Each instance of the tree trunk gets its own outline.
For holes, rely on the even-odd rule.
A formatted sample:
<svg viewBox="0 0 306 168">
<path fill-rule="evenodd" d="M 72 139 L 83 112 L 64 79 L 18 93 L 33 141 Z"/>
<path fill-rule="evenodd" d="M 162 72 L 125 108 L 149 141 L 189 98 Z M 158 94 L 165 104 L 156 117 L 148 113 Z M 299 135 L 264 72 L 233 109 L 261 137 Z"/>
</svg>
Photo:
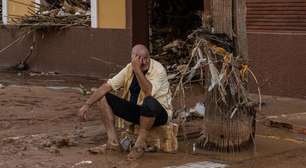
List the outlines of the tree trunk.
<svg viewBox="0 0 306 168">
<path fill-rule="evenodd" d="M 244 106 L 237 108 L 233 116 L 233 106 L 239 102 L 239 98 L 231 95 L 231 91 L 229 87 L 225 88 L 225 89 L 229 96 L 225 96 L 227 104 L 217 103 L 220 98 L 215 96 L 218 95 L 218 88 L 213 89 L 212 91 L 208 92 L 206 101 L 205 125 L 205 130 L 206 138 L 201 140 L 199 144 L 200 148 L 225 152 L 240 151 L 242 147 L 249 147 L 254 144 L 255 126 L 255 118 L 256 112 L 253 107 Z M 248 57 L 248 53 L 246 27 L 246 0 L 204 0 L 204 27 L 208 28 L 212 33 L 225 34 L 233 41 L 233 47 L 234 49 L 233 53 L 235 58 L 241 58 L 241 64 L 247 64 Z M 211 74 L 207 74 L 208 77 Z"/>
<path fill-rule="evenodd" d="M 205 0 L 204 3 L 204 8 L 205 6 L 204 13 L 204 25 L 209 27 L 212 32 L 215 33 L 224 33 L 227 35 L 231 38 L 233 34 L 232 17 L 232 2 L 229 0 Z"/>
<path fill-rule="evenodd" d="M 243 60 L 246 64 L 248 60 L 248 43 L 246 29 L 246 14 L 247 10 L 246 5 L 246 1 L 244 0 L 233 0 L 233 31 L 235 35 L 234 37 L 235 51 L 235 55 L 243 59 Z"/>
</svg>

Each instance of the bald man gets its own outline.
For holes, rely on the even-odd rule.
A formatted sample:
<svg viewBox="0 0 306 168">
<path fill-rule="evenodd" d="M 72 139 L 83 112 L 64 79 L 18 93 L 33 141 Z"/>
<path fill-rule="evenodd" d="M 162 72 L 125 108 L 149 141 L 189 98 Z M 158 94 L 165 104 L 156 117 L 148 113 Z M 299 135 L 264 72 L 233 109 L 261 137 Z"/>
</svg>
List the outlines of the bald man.
<svg viewBox="0 0 306 168">
<path fill-rule="evenodd" d="M 133 47 L 131 54 L 131 62 L 116 75 L 104 84 L 89 98 L 79 111 L 81 119 L 86 121 L 88 109 L 97 102 L 103 116 L 103 123 L 107 133 L 108 139 L 107 143 L 96 148 L 103 151 L 120 151 L 120 146 L 114 124 L 114 115 L 132 123 L 137 124 L 140 126 L 139 134 L 135 144 L 128 156 L 128 160 L 134 160 L 142 156 L 144 152 L 146 138 L 149 130 L 153 127 L 163 125 L 170 121 L 172 117 L 171 92 L 165 68 L 158 62 L 150 57 L 149 51 L 144 45 L 138 44 Z M 122 97 L 118 97 L 110 93 L 110 91 L 119 89 L 122 88 Z"/>
</svg>

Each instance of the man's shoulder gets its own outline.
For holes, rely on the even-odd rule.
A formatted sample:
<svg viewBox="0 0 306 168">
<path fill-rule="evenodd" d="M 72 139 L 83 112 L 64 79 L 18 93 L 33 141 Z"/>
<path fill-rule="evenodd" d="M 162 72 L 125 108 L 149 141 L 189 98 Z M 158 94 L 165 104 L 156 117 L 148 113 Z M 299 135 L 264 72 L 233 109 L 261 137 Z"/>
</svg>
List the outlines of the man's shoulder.
<svg viewBox="0 0 306 168">
<path fill-rule="evenodd" d="M 132 67 L 131 69 L 131 63 L 127 63 L 129 64 L 125 64 L 127 65 L 121 69 L 126 72 L 127 72 L 131 71 Z"/>
<path fill-rule="evenodd" d="M 165 71 L 166 73 L 166 70 L 164 66 L 158 61 L 151 58 L 154 68 L 155 69 L 161 71 Z"/>
<path fill-rule="evenodd" d="M 124 67 L 126 68 L 130 68 L 131 67 L 131 63 L 129 63 Z"/>
</svg>

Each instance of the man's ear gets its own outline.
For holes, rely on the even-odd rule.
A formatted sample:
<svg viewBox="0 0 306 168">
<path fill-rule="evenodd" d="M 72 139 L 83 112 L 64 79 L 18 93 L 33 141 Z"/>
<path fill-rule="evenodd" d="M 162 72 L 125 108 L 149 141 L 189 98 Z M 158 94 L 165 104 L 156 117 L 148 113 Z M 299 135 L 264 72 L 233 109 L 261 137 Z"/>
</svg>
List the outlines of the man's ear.
<svg viewBox="0 0 306 168">
<path fill-rule="evenodd" d="M 135 59 L 135 54 L 131 54 L 131 61 L 134 57 Z"/>
</svg>

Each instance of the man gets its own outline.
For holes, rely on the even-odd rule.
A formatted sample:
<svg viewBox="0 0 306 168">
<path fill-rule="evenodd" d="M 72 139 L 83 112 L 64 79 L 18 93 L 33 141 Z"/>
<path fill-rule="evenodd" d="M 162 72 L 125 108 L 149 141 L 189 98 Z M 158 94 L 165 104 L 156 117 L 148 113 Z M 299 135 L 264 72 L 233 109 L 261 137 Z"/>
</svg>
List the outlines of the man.
<svg viewBox="0 0 306 168">
<path fill-rule="evenodd" d="M 103 123 L 107 132 L 108 140 L 106 144 L 100 147 L 104 150 L 120 150 L 120 147 L 114 124 L 114 115 L 124 119 L 125 120 L 139 125 L 140 130 L 135 144 L 128 156 L 128 160 L 134 160 L 142 156 L 144 152 L 145 142 L 148 132 L 152 127 L 166 124 L 172 117 L 171 92 L 165 68 L 158 62 L 150 58 L 149 51 L 144 45 L 139 44 L 133 47 L 131 55 L 131 62 L 115 76 L 104 84 L 87 100 L 85 105 L 80 110 L 80 117 L 85 121 L 87 117 L 87 112 L 90 107 L 97 102 L 103 116 Z M 122 99 L 108 92 L 113 90 L 117 90 L 123 88 Z"/>
</svg>

